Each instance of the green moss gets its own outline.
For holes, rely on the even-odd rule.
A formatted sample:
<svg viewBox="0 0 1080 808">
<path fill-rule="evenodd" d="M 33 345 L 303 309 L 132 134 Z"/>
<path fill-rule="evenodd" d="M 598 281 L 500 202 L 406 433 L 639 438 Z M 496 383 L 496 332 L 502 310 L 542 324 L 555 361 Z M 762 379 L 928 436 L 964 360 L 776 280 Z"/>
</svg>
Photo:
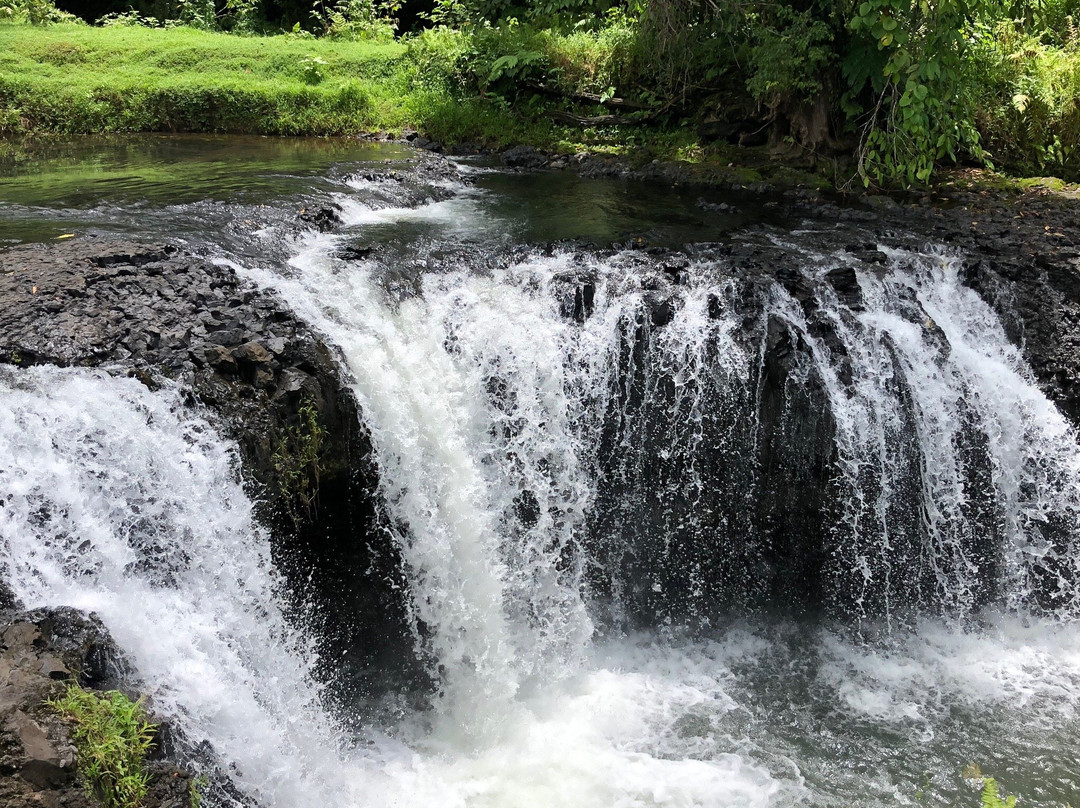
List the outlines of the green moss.
<svg viewBox="0 0 1080 808">
<path fill-rule="evenodd" d="M 1033 189 L 1041 189 L 1054 192 L 1062 192 L 1067 190 L 1069 186 L 1064 180 L 1054 177 L 1031 177 L 1016 180 L 1016 184 L 1021 188 L 1026 190 Z"/>
<path fill-rule="evenodd" d="M 88 794 L 97 797 L 105 808 L 138 808 L 145 797 L 150 779 L 145 763 L 156 726 L 148 722 L 140 702 L 132 701 L 121 693 L 114 691 L 99 695 L 73 684 L 62 697 L 48 702 L 48 706 L 73 723 L 72 735 L 77 751 L 79 771 L 85 781 Z"/>
</svg>

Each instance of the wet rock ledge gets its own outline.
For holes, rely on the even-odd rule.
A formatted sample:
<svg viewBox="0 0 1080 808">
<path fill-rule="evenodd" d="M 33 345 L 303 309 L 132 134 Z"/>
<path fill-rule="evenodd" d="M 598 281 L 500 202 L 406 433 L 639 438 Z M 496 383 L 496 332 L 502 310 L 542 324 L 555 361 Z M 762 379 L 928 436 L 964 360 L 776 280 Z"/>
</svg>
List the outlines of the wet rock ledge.
<svg viewBox="0 0 1080 808">
<path fill-rule="evenodd" d="M 0 362 L 22 366 L 46 363 L 64 366 L 99 366 L 136 376 L 152 387 L 170 378 L 221 417 L 226 432 L 240 444 L 248 474 L 266 487 L 258 493 L 272 501 L 288 488 L 275 469 L 275 455 L 292 434 L 304 427 L 299 410 L 306 405 L 315 408 L 321 432 L 320 477 L 328 482 L 349 472 L 351 453 L 366 451 L 364 436 L 356 434 L 356 411 L 350 396 L 342 389 L 331 352 L 275 298 L 245 285 L 231 268 L 196 258 L 175 247 L 104 239 L 82 239 L 59 244 L 22 246 L 0 252 Z"/>
</svg>

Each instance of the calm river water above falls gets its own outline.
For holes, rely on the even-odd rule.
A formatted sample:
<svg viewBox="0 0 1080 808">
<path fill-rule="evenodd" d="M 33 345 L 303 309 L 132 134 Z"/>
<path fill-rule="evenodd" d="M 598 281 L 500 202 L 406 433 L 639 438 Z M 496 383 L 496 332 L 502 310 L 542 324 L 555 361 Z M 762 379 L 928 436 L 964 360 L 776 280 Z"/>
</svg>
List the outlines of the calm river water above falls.
<svg viewBox="0 0 1080 808">
<path fill-rule="evenodd" d="M 181 241 L 279 295 L 336 348 L 373 440 L 382 496 L 406 570 L 419 655 L 437 684 L 433 692 L 349 693 L 347 663 L 316 659 L 316 639 L 284 617 L 266 529 L 257 524 L 236 474 L 235 450 L 169 386 L 157 392 L 96 370 L 0 367 L 0 560 L 26 605 L 70 605 L 98 612 L 164 710 L 229 764 L 237 790 L 269 808 L 317 805 L 493 808 L 977 806 L 979 790 L 960 773 L 972 763 L 1039 808 L 1080 804 L 1080 576 L 1080 442 L 1075 431 L 1039 389 L 994 311 L 958 277 L 960 257 L 935 244 L 884 247 L 875 263 L 857 259 L 848 245 L 877 245 L 878 234 L 855 223 L 784 217 L 760 198 L 549 173 L 516 175 L 475 161 L 447 162 L 397 146 L 349 142 L 160 136 L 57 144 L 0 176 L 0 239 L 10 243 L 111 232 Z M 297 215 L 332 207 L 339 221 L 324 233 Z M 180 563 L 139 563 L 147 550 Z"/>
</svg>

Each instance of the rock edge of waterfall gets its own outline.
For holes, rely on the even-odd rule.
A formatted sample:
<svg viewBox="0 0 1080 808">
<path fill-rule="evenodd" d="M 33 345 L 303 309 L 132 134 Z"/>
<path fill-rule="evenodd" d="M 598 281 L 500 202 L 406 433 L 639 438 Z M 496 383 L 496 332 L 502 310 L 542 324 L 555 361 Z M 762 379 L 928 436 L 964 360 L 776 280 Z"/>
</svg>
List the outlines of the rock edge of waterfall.
<svg viewBox="0 0 1080 808">
<path fill-rule="evenodd" d="M 6 610 L 0 616 L 0 807 L 9 808 L 30 805 L 63 806 L 67 808 L 93 808 L 98 802 L 90 796 L 78 770 L 71 726 L 46 705 L 46 700 L 60 696 L 74 682 L 92 691 L 120 690 L 131 693 L 134 683 L 122 654 L 99 619 L 70 608 L 24 611 Z M 154 716 L 150 705 L 150 719 L 155 723 L 154 746 L 146 766 L 151 779 L 145 808 L 186 808 L 190 801 L 194 775 L 171 762 L 178 739 L 166 720 Z"/>
<path fill-rule="evenodd" d="M 963 260 L 962 280 L 995 309 L 1007 331 L 1009 339 L 1021 348 L 1043 392 L 1053 400 L 1074 425 L 1080 426 L 1080 200 L 1050 193 L 1031 192 L 1006 200 L 962 191 L 947 200 L 946 206 L 904 205 L 884 196 L 870 198 L 869 203 L 852 206 L 839 205 L 815 194 L 788 196 L 784 206 L 792 214 L 827 220 L 859 220 L 872 230 L 878 242 L 851 246 L 847 250 L 872 263 L 886 260 L 877 251 L 879 245 L 918 249 L 933 241 L 959 250 Z"/>
<path fill-rule="evenodd" d="M 65 367 L 96 367 L 112 374 L 134 377 L 150 388 L 175 383 L 189 403 L 202 406 L 239 447 L 245 480 L 266 522 L 276 526 L 278 567 L 289 568 L 289 554 L 301 555 L 295 566 L 304 569 L 306 538 L 333 532 L 327 525 L 374 518 L 367 456 L 370 451 L 352 395 L 342 383 L 332 351 L 278 299 L 245 283 L 231 267 L 202 259 L 175 246 L 106 238 L 80 238 L 58 244 L 21 246 L 0 252 L 0 363 L 16 367 L 50 364 Z M 49 805 L 82 807 L 91 805 L 76 774 L 69 728 L 41 704 L 72 680 L 97 690 L 118 689 L 138 696 L 140 685 L 98 618 L 65 608 L 22 612 L 10 590 L 0 585 L 0 773 L 0 806 Z M 190 746 L 163 722 L 146 808 L 188 806 L 192 775 L 180 766 L 197 759 L 200 771 L 218 771 L 214 750 Z M 315 469 L 298 468 L 292 458 L 306 449 L 296 444 L 317 439 Z M 299 496 L 293 487 L 310 473 L 319 487 Z M 356 597 L 357 608 L 382 613 L 387 607 Z M 211 778 L 209 788 L 228 788 L 228 777 Z M 298 603 L 309 594 L 294 586 Z"/>
</svg>

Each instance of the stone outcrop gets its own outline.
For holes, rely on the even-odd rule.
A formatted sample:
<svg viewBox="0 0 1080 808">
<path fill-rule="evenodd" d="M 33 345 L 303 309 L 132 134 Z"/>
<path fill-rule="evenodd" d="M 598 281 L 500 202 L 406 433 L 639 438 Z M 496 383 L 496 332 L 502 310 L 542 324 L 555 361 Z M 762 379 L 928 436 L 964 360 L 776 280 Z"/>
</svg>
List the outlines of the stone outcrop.
<svg viewBox="0 0 1080 808">
<path fill-rule="evenodd" d="M 152 386 L 170 378 L 217 414 L 244 453 L 247 473 L 266 487 L 262 494 L 272 500 L 282 493 L 282 480 L 276 478 L 274 457 L 291 431 L 300 426 L 299 409 L 308 402 L 316 409 L 324 441 L 319 459 L 321 479 L 347 476 L 357 464 L 354 454 L 366 452 L 366 437 L 358 431 L 355 404 L 340 383 L 332 353 L 275 298 L 245 284 L 232 268 L 201 260 L 174 247 L 104 239 L 18 247 L 0 253 L 0 309 L 6 314 L 0 329 L 0 361 L 16 365 L 48 363 L 64 366 L 100 366 L 135 376 Z"/>
<path fill-rule="evenodd" d="M 72 682 L 96 690 L 121 689 L 127 672 L 121 653 L 99 621 L 70 608 L 23 612 L 7 611 L 0 615 L 0 808 L 22 808 L 31 804 L 53 808 L 100 808 L 97 800 L 87 795 L 86 785 L 78 771 L 76 749 L 71 738 L 71 726 L 46 704 L 47 700 L 61 695 Z M 147 763 L 152 778 L 145 808 L 187 808 L 190 804 L 191 774 L 158 756 Z"/>
</svg>

